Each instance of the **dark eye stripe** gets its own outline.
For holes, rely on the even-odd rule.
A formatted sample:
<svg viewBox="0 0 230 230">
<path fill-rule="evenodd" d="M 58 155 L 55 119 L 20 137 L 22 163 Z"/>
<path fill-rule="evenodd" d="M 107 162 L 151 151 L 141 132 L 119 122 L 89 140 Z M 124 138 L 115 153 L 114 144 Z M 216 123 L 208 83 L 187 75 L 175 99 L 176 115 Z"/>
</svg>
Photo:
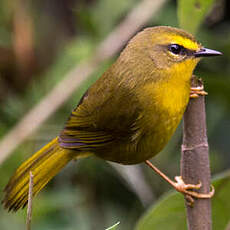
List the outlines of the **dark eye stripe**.
<svg viewBox="0 0 230 230">
<path fill-rule="evenodd" d="M 169 44 L 167 47 L 169 51 L 176 55 L 190 56 L 194 56 L 195 50 L 191 50 L 184 47 L 178 44 Z"/>
<path fill-rule="evenodd" d="M 187 49 L 186 50 L 186 55 L 189 56 L 195 56 L 193 55 L 197 52 L 195 50 Z"/>
</svg>

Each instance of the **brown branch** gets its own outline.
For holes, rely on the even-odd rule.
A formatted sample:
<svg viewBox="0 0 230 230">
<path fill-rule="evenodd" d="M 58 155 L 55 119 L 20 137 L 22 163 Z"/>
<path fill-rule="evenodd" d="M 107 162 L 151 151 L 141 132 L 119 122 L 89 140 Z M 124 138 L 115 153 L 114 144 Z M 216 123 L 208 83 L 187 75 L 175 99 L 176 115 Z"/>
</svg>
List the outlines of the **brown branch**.
<svg viewBox="0 0 230 230">
<path fill-rule="evenodd" d="M 0 164 L 10 155 L 12 151 L 37 129 L 40 125 L 64 103 L 89 75 L 93 73 L 102 62 L 111 57 L 120 50 L 126 41 L 139 29 L 145 25 L 147 21 L 154 16 L 162 7 L 167 0 L 160 0 L 156 1 L 150 0 L 142 0 L 127 16 L 121 24 L 111 32 L 105 40 L 99 45 L 98 49 L 92 57 L 92 58 L 78 65 L 71 71 L 65 77 L 41 102 L 29 111 L 24 117 L 9 133 L 4 136 L 0 143 L 1 154 L 0 155 Z"/>
<path fill-rule="evenodd" d="M 208 144 L 206 130 L 206 118 L 205 109 L 204 96 L 199 96 L 201 97 L 195 99 L 191 99 L 184 115 L 183 142 L 182 148 L 181 169 L 181 173 L 183 180 L 187 183 L 196 184 L 200 182 L 202 183 L 202 187 L 200 188 L 199 192 L 204 193 L 209 193 L 210 189 L 210 170 L 209 157 Z M 196 199 L 192 208 L 186 201 L 187 217 L 188 230 L 211 230 L 211 203 L 210 199 Z M 202 82 L 197 79 L 198 78 L 193 77 L 192 82 L 192 87 L 202 86 Z"/>
<path fill-rule="evenodd" d="M 31 230 L 31 226 L 32 214 L 32 207 L 33 191 L 33 175 L 31 171 L 28 173 L 30 174 L 29 181 L 29 187 L 28 200 L 27 215 L 26 224 L 26 228 L 27 230 Z"/>
</svg>

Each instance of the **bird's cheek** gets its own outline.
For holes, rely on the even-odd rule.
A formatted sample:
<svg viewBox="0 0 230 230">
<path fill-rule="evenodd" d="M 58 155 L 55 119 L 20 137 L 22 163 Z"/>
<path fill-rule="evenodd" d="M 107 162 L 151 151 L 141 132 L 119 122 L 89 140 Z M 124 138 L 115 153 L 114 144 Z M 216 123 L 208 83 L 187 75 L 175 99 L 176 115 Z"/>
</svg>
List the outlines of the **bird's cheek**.
<svg viewBox="0 0 230 230">
<path fill-rule="evenodd" d="M 171 58 L 166 55 L 157 55 L 159 56 L 155 56 L 151 57 L 152 61 L 154 64 L 156 68 L 156 69 L 163 70 L 161 69 L 166 69 L 170 68 L 173 63 L 171 59 Z"/>
</svg>

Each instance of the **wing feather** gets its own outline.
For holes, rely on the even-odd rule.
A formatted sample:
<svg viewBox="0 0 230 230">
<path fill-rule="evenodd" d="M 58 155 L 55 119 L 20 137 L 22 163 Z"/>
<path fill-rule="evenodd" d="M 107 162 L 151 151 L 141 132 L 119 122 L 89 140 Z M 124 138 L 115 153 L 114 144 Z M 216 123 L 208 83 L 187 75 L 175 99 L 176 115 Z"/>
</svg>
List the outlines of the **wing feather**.
<svg viewBox="0 0 230 230">
<path fill-rule="evenodd" d="M 138 127 L 133 128 L 134 124 L 136 124 L 136 120 L 139 116 L 138 101 L 132 90 L 127 89 L 122 85 L 114 81 L 119 78 L 116 77 L 111 83 L 111 72 L 108 72 L 100 78 L 93 86 L 88 89 L 81 99 L 76 109 L 72 111 L 71 115 L 59 137 L 60 146 L 67 148 L 85 150 L 94 152 L 95 148 L 99 148 L 100 149 L 113 143 L 117 144 L 132 141 L 133 139 L 137 140 L 139 138 L 133 136 L 138 131 Z"/>
</svg>

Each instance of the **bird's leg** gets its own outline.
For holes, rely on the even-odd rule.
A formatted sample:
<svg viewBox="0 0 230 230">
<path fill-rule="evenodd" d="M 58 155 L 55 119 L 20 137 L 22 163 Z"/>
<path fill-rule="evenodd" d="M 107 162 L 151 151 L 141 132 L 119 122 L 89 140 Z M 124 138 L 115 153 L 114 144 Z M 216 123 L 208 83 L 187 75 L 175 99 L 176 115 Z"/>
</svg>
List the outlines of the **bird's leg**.
<svg viewBox="0 0 230 230">
<path fill-rule="evenodd" d="M 192 189 L 200 189 L 202 185 L 201 181 L 197 184 L 185 184 L 181 176 L 177 176 L 175 177 L 175 181 L 173 181 L 163 173 L 150 162 L 151 161 L 146 160 L 145 163 L 158 174 L 170 184 L 179 192 L 183 193 L 185 195 L 192 197 L 196 198 L 205 199 L 211 198 L 214 194 L 215 191 L 213 186 L 211 186 L 211 191 L 208 193 L 207 194 L 203 193 L 199 193 L 194 191 L 189 191 Z M 191 203 L 193 199 L 190 198 Z"/>
<path fill-rule="evenodd" d="M 190 98 L 197 98 L 201 95 L 202 96 L 208 95 L 208 94 L 205 90 L 204 92 L 204 88 L 202 84 L 201 86 L 193 87 L 190 88 Z"/>
</svg>

